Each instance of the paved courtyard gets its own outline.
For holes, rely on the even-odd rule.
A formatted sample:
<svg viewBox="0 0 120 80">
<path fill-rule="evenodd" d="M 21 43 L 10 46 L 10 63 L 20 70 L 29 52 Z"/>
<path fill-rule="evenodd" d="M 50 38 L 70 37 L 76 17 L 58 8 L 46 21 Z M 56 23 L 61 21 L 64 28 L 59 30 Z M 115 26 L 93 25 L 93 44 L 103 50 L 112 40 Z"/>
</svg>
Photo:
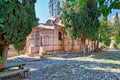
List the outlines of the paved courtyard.
<svg viewBox="0 0 120 80">
<path fill-rule="evenodd" d="M 22 60 L 27 62 L 27 66 L 26 64 L 25 68 L 29 68 L 30 70 L 28 74 L 28 77 L 24 80 L 120 80 L 120 52 L 118 51 L 109 51 L 107 52 L 101 52 L 96 54 L 92 54 L 88 56 L 82 57 L 78 54 L 80 53 L 70 54 L 57 54 L 52 57 L 50 57 L 46 59 L 45 58 L 41 59 L 32 59 L 34 60 L 27 58 L 19 58 L 19 60 Z"/>
</svg>

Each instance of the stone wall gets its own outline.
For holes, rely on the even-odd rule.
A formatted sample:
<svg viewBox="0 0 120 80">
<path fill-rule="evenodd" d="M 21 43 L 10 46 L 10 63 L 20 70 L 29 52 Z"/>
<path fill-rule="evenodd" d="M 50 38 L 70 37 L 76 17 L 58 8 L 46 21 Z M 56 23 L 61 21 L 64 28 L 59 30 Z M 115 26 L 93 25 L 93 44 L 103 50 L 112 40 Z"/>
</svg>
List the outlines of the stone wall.
<svg viewBox="0 0 120 80">
<path fill-rule="evenodd" d="M 14 49 L 13 45 L 10 45 L 9 48 L 8 53 L 8 57 L 12 57 L 17 56 L 21 54 L 25 54 L 25 49 L 18 52 L 18 51 Z"/>
<path fill-rule="evenodd" d="M 31 55 L 29 56 L 37 55 L 35 54 L 40 55 L 42 53 L 50 52 L 54 52 L 69 51 L 81 51 L 81 41 L 80 37 L 79 39 L 73 39 L 68 36 L 65 32 L 63 25 L 64 26 L 63 24 L 62 26 L 60 19 L 58 18 L 54 18 L 56 19 L 50 19 L 45 23 L 47 24 L 41 24 L 33 28 L 31 34 L 27 37 L 26 48 L 26 54 Z M 86 40 L 86 48 L 89 49 L 93 48 L 93 42 L 89 40 Z"/>
<path fill-rule="evenodd" d="M 68 51 L 74 51 L 81 50 L 81 40 L 79 39 L 74 40 L 67 36 L 64 30 L 64 27 L 58 25 L 54 25 L 54 29 L 47 29 L 39 27 L 38 29 L 38 27 L 34 27 L 31 33 L 27 38 L 27 42 L 26 47 L 27 45 L 27 52 L 25 52 L 29 55 L 33 55 L 42 53 L 47 52 L 53 52 Z M 61 40 L 59 40 L 60 36 L 61 33 Z"/>
</svg>

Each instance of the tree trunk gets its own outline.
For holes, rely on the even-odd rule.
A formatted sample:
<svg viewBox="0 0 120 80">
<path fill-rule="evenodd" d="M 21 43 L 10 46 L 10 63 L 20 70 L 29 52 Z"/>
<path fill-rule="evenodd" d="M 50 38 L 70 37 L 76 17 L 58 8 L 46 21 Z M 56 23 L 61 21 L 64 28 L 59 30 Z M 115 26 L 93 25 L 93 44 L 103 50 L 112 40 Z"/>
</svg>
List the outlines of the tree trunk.
<svg viewBox="0 0 120 80">
<path fill-rule="evenodd" d="M 86 54 L 86 50 L 85 45 L 86 38 L 84 34 L 82 34 L 82 39 L 81 37 L 82 45 L 82 50 L 84 56 Z"/>
<path fill-rule="evenodd" d="M 74 51 L 74 40 L 72 38 L 72 51 Z"/>
<path fill-rule="evenodd" d="M 96 44 L 95 48 L 95 52 L 98 52 L 99 50 L 99 41 L 96 41 L 95 46 Z"/>
<path fill-rule="evenodd" d="M 109 47 L 110 49 L 114 48 L 114 39 L 111 38 L 110 46 Z"/>
<path fill-rule="evenodd" d="M 0 46 L 0 55 L 2 58 L 3 59 L 3 63 L 6 63 L 7 61 L 7 57 L 9 45 L 2 45 L 4 46 Z"/>
<path fill-rule="evenodd" d="M 96 41 L 94 41 L 94 51 L 96 47 Z"/>
<path fill-rule="evenodd" d="M 20 51 L 18 49 L 18 55 L 20 55 Z"/>
<path fill-rule="evenodd" d="M 94 41 L 92 41 L 92 47 L 91 52 L 95 51 L 94 50 Z"/>
<path fill-rule="evenodd" d="M 88 54 L 89 50 L 89 40 L 86 41 L 88 41 L 86 47 L 86 51 Z"/>
<path fill-rule="evenodd" d="M 97 45 L 96 47 L 98 50 L 99 46 L 99 41 L 97 41 L 96 45 Z"/>
</svg>

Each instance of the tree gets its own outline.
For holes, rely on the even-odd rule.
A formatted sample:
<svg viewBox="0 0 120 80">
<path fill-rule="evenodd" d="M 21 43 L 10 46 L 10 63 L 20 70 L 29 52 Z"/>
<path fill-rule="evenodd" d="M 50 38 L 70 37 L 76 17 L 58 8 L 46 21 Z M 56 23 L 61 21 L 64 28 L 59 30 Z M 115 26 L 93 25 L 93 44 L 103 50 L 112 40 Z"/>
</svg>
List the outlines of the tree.
<svg viewBox="0 0 120 80">
<path fill-rule="evenodd" d="M 99 6 L 98 7 L 99 10 L 102 15 L 106 17 L 112 12 L 112 9 L 120 9 L 120 0 L 96 0 Z"/>
<path fill-rule="evenodd" d="M 102 16 L 102 20 L 101 18 L 100 23 L 99 31 L 98 32 L 100 36 L 99 35 L 98 40 L 107 46 L 109 46 L 110 42 L 110 31 L 108 27 L 108 21 L 106 17 Z"/>
<path fill-rule="evenodd" d="M 120 22 L 118 13 L 116 13 L 113 26 L 114 26 L 114 30 L 115 30 L 114 34 L 116 35 L 120 35 Z"/>
<path fill-rule="evenodd" d="M 111 41 L 111 46 L 113 44 L 113 46 L 112 46 L 113 48 L 116 43 L 116 45 L 119 44 L 120 34 L 120 22 L 118 13 L 116 13 L 115 17 L 112 19 L 109 27 L 110 28 L 111 36 L 111 37 L 115 38 L 114 39 L 113 38 L 114 42 L 115 43 L 112 43 L 112 38 Z"/>
<path fill-rule="evenodd" d="M 14 45 L 15 50 L 17 50 L 19 55 L 20 55 L 20 51 L 23 50 L 24 50 L 25 45 L 25 41 L 21 42 L 15 42 Z"/>
<path fill-rule="evenodd" d="M 97 31 L 98 31 L 99 23 L 98 19 L 99 15 L 99 13 L 97 9 L 97 5 L 95 1 L 96 0 L 86 0 L 86 5 L 82 6 L 79 4 L 76 8 L 72 7 L 72 6 L 71 2 L 67 1 L 64 4 L 63 2 L 62 12 L 63 10 L 61 17 L 62 23 L 64 24 L 65 28 L 66 31 L 68 35 L 69 35 L 73 38 L 81 38 L 82 44 L 82 50 L 84 54 L 86 53 L 85 44 L 85 42 L 86 38 L 90 39 L 94 39 L 94 37 Z"/>
<path fill-rule="evenodd" d="M 103 16 L 107 17 L 108 15 L 109 14 L 110 14 L 112 9 L 120 9 L 120 0 L 96 0 L 98 6 L 97 6 L 99 10 L 99 11 Z M 84 6 L 86 4 L 86 0 L 66 0 L 72 2 L 73 7 L 75 7 L 80 4 L 80 5 Z"/>
<path fill-rule="evenodd" d="M 114 18 L 113 16 L 109 21 L 108 29 L 110 33 L 109 32 L 111 41 L 109 47 L 110 48 L 116 47 L 115 46 L 115 36 L 116 38 L 118 34 L 119 36 L 119 32 L 120 28 L 119 30 L 120 27 L 118 14 L 117 12 Z M 116 40 L 118 39 L 117 37 Z"/>
<path fill-rule="evenodd" d="M 33 26 L 37 25 L 36 24 L 35 10 L 34 7 L 35 5 L 33 4 L 37 1 L 35 0 L 21 0 L 23 1 L 17 0 L 0 0 L 0 48 L 1 52 L 0 54 L 2 55 L 4 63 L 6 62 L 8 48 L 9 46 L 9 44 L 14 44 L 16 42 L 21 42 L 25 40 L 27 35 L 31 32 Z"/>
<path fill-rule="evenodd" d="M 115 42 L 116 48 L 120 49 L 120 35 L 115 35 Z"/>
<path fill-rule="evenodd" d="M 101 22 L 100 20 L 101 24 L 101 25 L 99 29 L 99 34 L 101 34 L 101 39 L 100 37 L 101 42 L 102 42 L 107 46 L 109 46 L 109 48 L 113 48 L 115 43 L 115 39 L 118 45 L 118 43 L 120 38 L 119 37 L 120 27 L 118 13 L 115 14 L 117 15 L 109 20 L 107 20 L 107 18 L 103 16 Z"/>
</svg>

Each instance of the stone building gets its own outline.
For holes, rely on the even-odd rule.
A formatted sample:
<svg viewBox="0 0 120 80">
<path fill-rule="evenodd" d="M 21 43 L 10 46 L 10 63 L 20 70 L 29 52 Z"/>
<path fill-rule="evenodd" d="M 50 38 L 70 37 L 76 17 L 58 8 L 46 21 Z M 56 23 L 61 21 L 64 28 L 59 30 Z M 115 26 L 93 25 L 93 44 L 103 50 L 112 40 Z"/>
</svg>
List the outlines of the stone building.
<svg viewBox="0 0 120 80">
<path fill-rule="evenodd" d="M 64 26 L 61 22 L 59 18 L 59 16 L 61 13 L 62 12 L 58 9 L 61 7 L 63 0 L 50 0 L 49 5 L 49 11 L 50 15 L 49 13 L 50 18 L 48 19 L 46 23 L 42 23 L 35 27 L 33 27 L 31 34 L 27 37 L 26 52 L 28 55 L 32 55 L 39 54 L 45 52 L 54 52 L 69 51 L 74 51 L 79 50 L 80 52 L 81 48 L 81 39 L 76 39 L 74 40 L 72 39 L 65 33 Z"/>
<path fill-rule="evenodd" d="M 49 19 L 45 24 L 41 24 L 38 26 L 33 28 L 31 33 L 27 38 L 27 46 L 26 44 L 27 49 L 27 53 L 28 55 L 39 54 L 43 52 L 50 52 L 67 51 L 80 50 L 81 48 L 81 43 L 80 39 L 78 39 L 74 40 L 67 36 L 64 29 L 63 25 L 60 23 L 60 19 L 59 18 L 55 18 L 53 19 Z"/>
</svg>

